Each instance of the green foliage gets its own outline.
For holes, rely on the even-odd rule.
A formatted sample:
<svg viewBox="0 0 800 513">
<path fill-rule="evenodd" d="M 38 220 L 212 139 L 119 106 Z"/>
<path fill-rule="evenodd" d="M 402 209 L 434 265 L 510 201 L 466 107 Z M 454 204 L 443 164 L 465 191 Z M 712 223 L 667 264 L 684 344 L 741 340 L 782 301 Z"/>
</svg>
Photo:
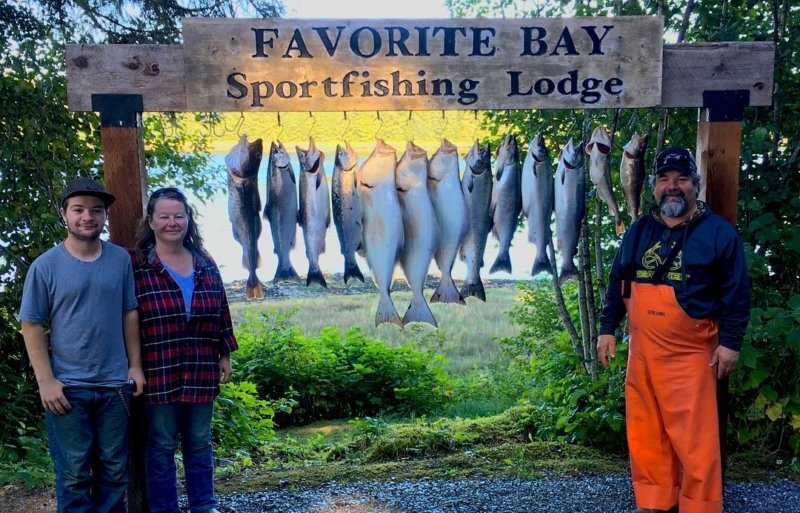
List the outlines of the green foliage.
<svg viewBox="0 0 800 513">
<path fill-rule="evenodd" d="M 325 328 L 315 337 L 303 336 L 287 315 L 269 311 L 246 317 L 236 331 L 241 349 L 233 354 L 235 368 L 244 379 L 255 383 L 261 397 L 282 398 L 296 391 L 298 404 L 286 417 L 289 422 L 305 422 L 313 419 L 371 415 L 383 411 L 423 413 L 442 404 L 448 393 L 448 378 L 443 358 L 429 351 L 418 350 L 408 345 L 389 347 L 385 342 L 368 337 L 358 328 L 352 328 L 343 334 L 337 328 Z"/>
<path fill-rule="evenodd" d="M 52 481 L 53 476 L 52 465 L 48 450 L 48 444 L 41 426 L 30 426 L 20 423 L 13 442 L 0 446 L 0 487 L 9 484 L 21 484 L 30 489 L 38 487 Z"/>
<path fill-rule="evenodd" d="M 535 281 L 520 285 L 523 291 L 518 304 L 510 313 L 512 319 L 523 326 L 521 335 L 503 340 L 504 346 L 512 358 L 513 368 L 524 377 L 519 395 L 533 406 L 526 422 L 533 437 L 540 440 L 558 441 L 618 449 L 624 444 L 624 346 L 608 371 L 601 373 L 594 382 L 584 368 L 585 363 L 573 348 L 569 339 L 560 328 L 552 289 L 547 282 Z M 569 308 L 575 308 L 573 299 L 567 303 Z"/>
</svg>

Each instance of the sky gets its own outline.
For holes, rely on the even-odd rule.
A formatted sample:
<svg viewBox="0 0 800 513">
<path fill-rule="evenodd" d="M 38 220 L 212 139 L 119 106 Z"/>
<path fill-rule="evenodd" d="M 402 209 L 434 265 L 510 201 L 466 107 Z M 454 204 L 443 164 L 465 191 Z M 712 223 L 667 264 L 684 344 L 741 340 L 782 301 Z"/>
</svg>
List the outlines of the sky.
<svg viewBox="0 0 800 513">
<path fill-rule="evenodd" d="M 344 18 L 356 19 L 361 18 L 381 19 L 434 18 L 449 18 L 449 14 L 444 4 L 444 0 L 404 0 L 389 2 L 382 0 L 283 0 L 287 11 L 285 18 L 333 18 L 337 19 Z"/>
</svg>

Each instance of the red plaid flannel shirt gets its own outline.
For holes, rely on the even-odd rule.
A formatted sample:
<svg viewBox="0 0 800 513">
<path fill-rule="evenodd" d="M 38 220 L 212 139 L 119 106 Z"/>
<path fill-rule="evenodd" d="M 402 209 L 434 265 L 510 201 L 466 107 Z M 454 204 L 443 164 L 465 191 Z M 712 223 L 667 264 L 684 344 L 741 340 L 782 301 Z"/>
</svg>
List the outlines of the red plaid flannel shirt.
<svg viewBox="0 0 800 513">
<path fill-rule="evenodd" d="M 131 252 L 141 333 L 143 366 L 147 383 L 145 390 L 149 402 L 157 404 L 176 403 L 209 403 L 219 394 L 220 356 L 228 354 L 238 348 L 234 335 L 226 294 L 218 268 L 210 256 L 194 254 L 194 289 L 191 308 L 191 318 L 187 320 L 183 296 L 180 288 L 152 249 L 145 261 L 141 261 L 135 252 Z"/>
</svg>

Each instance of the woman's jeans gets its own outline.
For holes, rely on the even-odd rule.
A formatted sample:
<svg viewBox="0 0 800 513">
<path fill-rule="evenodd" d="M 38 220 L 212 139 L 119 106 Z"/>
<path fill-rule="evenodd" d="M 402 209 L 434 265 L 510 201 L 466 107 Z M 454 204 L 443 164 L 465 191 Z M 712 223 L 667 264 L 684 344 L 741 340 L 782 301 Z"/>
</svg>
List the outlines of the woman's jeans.
<svg viewBox="0 0 800 513">
<path fill-rule="evenodd" d="M 46 412 L 45 417 L 48 439 L 56 477 L 57 511 L 73 513 L 114 513 L 126 511 L 125 496 L 128 484 L 128 429 L 132 390 L 129 386 L 118 387 L 82 387 L 68 386 L 63 389 L 64 394 L 71 406 L 71 410 L 63 415 Z"/>
<path fill-rule="evenodd" d="M 213 411 L 213 403 L 198 404 L 182 403 L 173 404 L 147 404 L 148 424 L 148 434 L 145 456 L 147 495 L 151 513 L 179 513 L 176 476 L 175 453 L 178 446 L 179 436 L 182 440 L 182 450 L 188 500 L 191 513 L 200 513 L 216 507 L 216 501 L 213 488 L 213 450 L 211 436 L 211 422 Z"/>
</svg>

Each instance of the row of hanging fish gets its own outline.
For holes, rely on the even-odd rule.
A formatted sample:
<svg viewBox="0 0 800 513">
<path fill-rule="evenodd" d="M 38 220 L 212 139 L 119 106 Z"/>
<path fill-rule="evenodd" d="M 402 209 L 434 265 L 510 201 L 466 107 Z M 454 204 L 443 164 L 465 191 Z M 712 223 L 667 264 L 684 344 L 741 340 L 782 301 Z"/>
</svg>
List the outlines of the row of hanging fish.
<svg viewBox="0 0 800 513">
<path fill-rule="evenodd" d="M 509 251 L 520 213 L 527 219 L 528 239 L 536 248 L 531 273 L 552 272 L 553 264 L 547 256 L 547 243 L 552 239 L 551 220 L 555 211 L 557 248 L 562 256 L 560 279 L 565 280 L 578 274 L 574 262 L 585 206 L 584 151 L 570 139 L 560 152 L 555 174 L 541 133 L 532 139 L 521 165 L 516 138 L 506 135 L 495 155 L 495 170 L 492 174 L 490 148 L 475 143 L 467 155 L 465 172 L 460 176 L 457 148 L 445 139 L 429 160 L 426 151 L 410 141 L 399 161 L 395 149 L 379 139 L 369 158 L 359 167 L 357 155 L 349 144 L 337 145 L 330 194 L 324 168 L 324 156 L 311 138 L 308 149 L 296 148 L 300 166 L 299 189 L 287 150 L 280 142 L 270 144 L 264 218 L 269 220 L 278 266 L 272 283 L 300 279 L 288 256 L 295 243 L 296 223 L 302 228 L 309 268 L 305 283 L 328 287 L 319 266 L 319 257 L 325 250 L 325 235 L 331 220 L 331 207 L 344 261 L 344 281 L 364 278 L 354 254 L 365 256 L 380 294 L 375 324 L 422 322 L 437 324 L 422 292 L 430 263 L 434 259 L 443 276 L 430 302 L 465 304 L 464 297 L 486 298 L 480 275 L 489 232 L 498 240 L 499 251 L 489 273 L 513 271 Z M 228 168 L 229 214 L 235 239 L 243 246 L 243 265 L 249 272 L 246 288 L 247 299 L 264 297 L 256 271 L 259 264 L 257 241 L 261 231 L 261 203 L 257 188 L 257 177 L 263 149 L 261 139 L 249 143 L 244 135 L 224 159 Z M 604 127 L 597 127 L 585 149 L 589 159 L 589 176 L 615 220 L 617 234 L 625 230 L 607 171 L 611 142 Z M 621 166 L 622 186 L 632 219 L 640 215 L 640 197 L 644 179 L 643 160 L 647 137 L 635 134 L 625 148 Z M 412 291 L 412 301 L 401 321 L 390 295 L 393 272 L 398 262 Z M 457 254 L 466 263 L 467 275 L 459 291 L 450 275 Z"/>
</svg>

